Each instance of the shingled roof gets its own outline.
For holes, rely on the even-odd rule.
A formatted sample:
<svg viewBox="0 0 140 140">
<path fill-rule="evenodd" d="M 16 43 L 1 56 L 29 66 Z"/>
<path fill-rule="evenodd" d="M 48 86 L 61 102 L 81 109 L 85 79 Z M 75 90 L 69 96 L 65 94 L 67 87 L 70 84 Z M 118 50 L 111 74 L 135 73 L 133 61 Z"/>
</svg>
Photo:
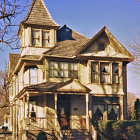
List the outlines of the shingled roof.
<svg viewBox="0 0 140 140">
<path fill-rule="evenodd" d="M 33 1 L 29 10 L 26 17 L 21 23 L 26 24 L 37 25 L 41 25 L 58 27 L 60 26 L 56 23 L 55 22 L 52 18 L 48 10 L 43 1 L 44 0 L 33 0 Z"/>
<path fill-rule="evenodd" d="M 20 54 L 14 54 L 10 53 L 9 55 L 9 59 L 8 72 L 9 76 L 12 74 L 15 69 L 16 66 L 20 58 Z"/>
<path fill-rule="evenodd" d="M 57 31 L 57 35 L 58 39 L 57 37 L 58 42 L 57 45 L 48 51 L 47 50 L 44 54 L 46 55 L 55 56 L 65 56 L 70 57 L 74 56 L 77 51 L 88 41 L 90 40 L 86 37 L 78 33 L 73 30 L 72 30 L 65 25 L 62 28 Z"/>
</svg>

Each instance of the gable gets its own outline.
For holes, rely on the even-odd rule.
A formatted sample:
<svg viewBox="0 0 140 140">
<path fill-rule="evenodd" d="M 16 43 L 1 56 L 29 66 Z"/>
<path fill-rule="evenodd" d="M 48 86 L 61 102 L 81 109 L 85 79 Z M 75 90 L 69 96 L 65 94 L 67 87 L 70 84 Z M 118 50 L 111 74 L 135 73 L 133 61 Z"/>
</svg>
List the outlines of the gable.
<svg viewBox="0 0 140 140">
<path fill-rule="evenodd" d="M 81 55 L 84 56 L 90 56 L 103 57 L 107 57 L 124 58 L 132 58 L 133 60 L 133 56 L 120 44 L 117 40 L 106 28 L 105 26 L 104 28 L 95 35 L 83 48 L 80 52 Z M 104 50 L 99 50 L 99 44 L 102 43 L 104 44 Z"/>
<path fill-rule="evenodd" d="M 83 85 L 77 80 L 71 80 L 58 87 L 57 88 L 56 90 L 59 91 L 73 92 L 82 92 L 80 93 L 88 92 L 91 90 L 89 89 Z"/>
</svg>

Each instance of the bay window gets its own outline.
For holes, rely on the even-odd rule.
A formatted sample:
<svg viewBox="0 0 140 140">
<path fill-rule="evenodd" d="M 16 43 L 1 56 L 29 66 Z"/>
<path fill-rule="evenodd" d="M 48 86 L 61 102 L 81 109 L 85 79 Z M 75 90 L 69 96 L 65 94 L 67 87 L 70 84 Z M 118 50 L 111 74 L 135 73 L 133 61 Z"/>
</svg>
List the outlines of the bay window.
<svg viewBox="0 0 140 140">
<path fill-rule="evenodd" d="M 35 66 L 26 66 L 24 70 L 24 85 L 32 84 L 30 85 L 35 84 L 39 83 L 38 82 L 38 77 L 37 79 L 38 75 L 38 68 Z"/>
</svg>

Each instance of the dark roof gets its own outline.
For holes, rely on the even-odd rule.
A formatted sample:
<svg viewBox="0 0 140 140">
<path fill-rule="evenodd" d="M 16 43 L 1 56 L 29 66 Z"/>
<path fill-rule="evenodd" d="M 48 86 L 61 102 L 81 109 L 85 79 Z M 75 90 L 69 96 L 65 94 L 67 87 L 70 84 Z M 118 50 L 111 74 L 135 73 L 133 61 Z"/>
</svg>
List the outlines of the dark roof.
<svg viewBox="0 0 140 140">
<path fill-rule="evenodd" d="M 72 30 L 65 25 L 60 29 L 58 30 L 57 34 L 57 38 L 58 42 L 57 45 L 48 51 L 47 51 L 43 54 L 48 55 L 64 56 L 70 57 L 74 56 L 77 51 L 89 40 L 88 38 Z"/>
<path fill-rule="evenodd" d="M 9 63 L 8 70 L 9 76 L 12 74 L 15 69 L 16 66 L 20 58 L 20 54 L 14 54 L 10 53 L 9 56 Z"/>
<path fill-rule="evenodd" d="M 60 26 L 56 23 L 55 22 L 52 18 L 50 14 L 43 1 L 44 0 L 33 0 L 33 1 L 29 10 L 26 17 L 21 23 L 35 25 L 41 25 L 58 27 Z"/>
<path fill-rule="evenodd" d="M 85 86 L 81 84 L 78 80 L 72 79 L 69 80 L 64 82 L 47 82 L 39 84 L 28 86 L 23 88 L 17 96 L 16 98 L 15 96 L 15 100 L 18 96 L 18 98 L 27 91 L 33 95 L 37 95 L 50 93 L 59 92 L 64 92 L 70 94 L 77 93 L 82 94 L 89 93 L 91 90 Z M 64 88 L 63 90 L 63 86 L 64 87 L 72 83 L 72 82 L 76 82 L 84 88 L 80 89 L 75 89 L 67 88 L 69 89 Z"/>
</svg>

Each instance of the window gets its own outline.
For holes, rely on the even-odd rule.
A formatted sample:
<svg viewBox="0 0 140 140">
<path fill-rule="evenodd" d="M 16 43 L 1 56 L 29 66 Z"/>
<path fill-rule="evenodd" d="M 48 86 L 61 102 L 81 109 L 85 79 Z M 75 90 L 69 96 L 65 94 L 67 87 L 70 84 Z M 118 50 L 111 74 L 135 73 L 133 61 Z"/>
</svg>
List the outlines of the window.
<svg viewBox="0 0 140 140">
<path fill-rule="evenodd" d="M 119 63 L 115 63 L 103 62 L 92 62 L 91 65 L 91 82 L 94 83 L 99 83 L 99 82 L 103 84 L 110 84 L 110 83 L 114 84 L 118 84 L 119 82 Z M 111 71 L 112 69 L 112 73 Z M 100 74 L 100 78 L 99 76 Z"/>
<path fill-rule="evenodd" d="M 98 62 L 95 62 L 91 63 L 91 76 L 92 74 L 91 81 L 94 83 L 98 83 L 99 81 L 99 69 Z"/>
<path fill-rule="evenodd" d="M 39 46 L 37 47 L 42 46 L 49 46 L 50 44 L 50 32 L 46 30 L 38 29 L 32 29 L 32 45 L 35 46 Z"/>
<path fill-rule="evenodd" d="M 119 75 L 118 68 L 118 63 L 113 63 L 112 66 L 112 83 L 119 83 L 119 76 L 118 73 Z"/>
<path fill-rule="evenodd" d="M 119 120 L 119 114 L 120 108 L 119 110 L 119 105 L 108 105 L 108 120 Z"/>
<path fill-rule="evenodd" d="M 37 79 L 38 75 L 38 70 L 37 66 L 25 66 L 24 73 L 24 83 L 25 85 L 32 84 L 37 84 L 38 83 Z"/>
<path fill-rule="evenodd" d="M 100 82 L 103 83 L 110 83 L 110 67 L 109 63 L 100 63 Z"/>
<path fill-rule="evenodd" d="M 78 76 L 78 68 L 77 63 L 69 63 L 69 77 L 72 78 L 76 78 L 77 80 Z"/>
<path fill-rule="evenodd" d="M 30 84 L 37 84 L 37 67 L 31 67 L 30 70 Z"/>
<path fill-rule="evenodd" d="M 78 70 L 77 63 L 71 63 L 61 62 L 57 62 L 51 61 L 49 64 L 49 75 L 50 77 L 54 77 L 59 78 L 57 77 L 64 78 L 77 78 L 78 76 Z"/>
<path fill-rule="evenodd" d="M 32 45 L 36 46 L 40 46 L 40 30 L 32 30 Z"/>
<path fill-rule="evenodd" d="M 103 116 L 104 117 L 103 115 L 105 110 L 105 105 L 93 105 L 93 120 L 103 120 Z"/>
<path fill-rule="evenodd" d="M 48 46 L 50 43 L 50 33 L 47 31 L 43 31 L 42 34 L 42 45 L 44 46 Z"/>
<path fill-rule="evenodd" d="M 36 117 L 36 101 L 34 100 L 30 101 L 29 102 L 29 117 Z"/>
<path fill-rule="evenodd" d="M 98 48 L 99 46 L 99 51 L 104 51 L 105 49 L 105 44 L 103 43 L 99 43 Z"/>
</svg>

